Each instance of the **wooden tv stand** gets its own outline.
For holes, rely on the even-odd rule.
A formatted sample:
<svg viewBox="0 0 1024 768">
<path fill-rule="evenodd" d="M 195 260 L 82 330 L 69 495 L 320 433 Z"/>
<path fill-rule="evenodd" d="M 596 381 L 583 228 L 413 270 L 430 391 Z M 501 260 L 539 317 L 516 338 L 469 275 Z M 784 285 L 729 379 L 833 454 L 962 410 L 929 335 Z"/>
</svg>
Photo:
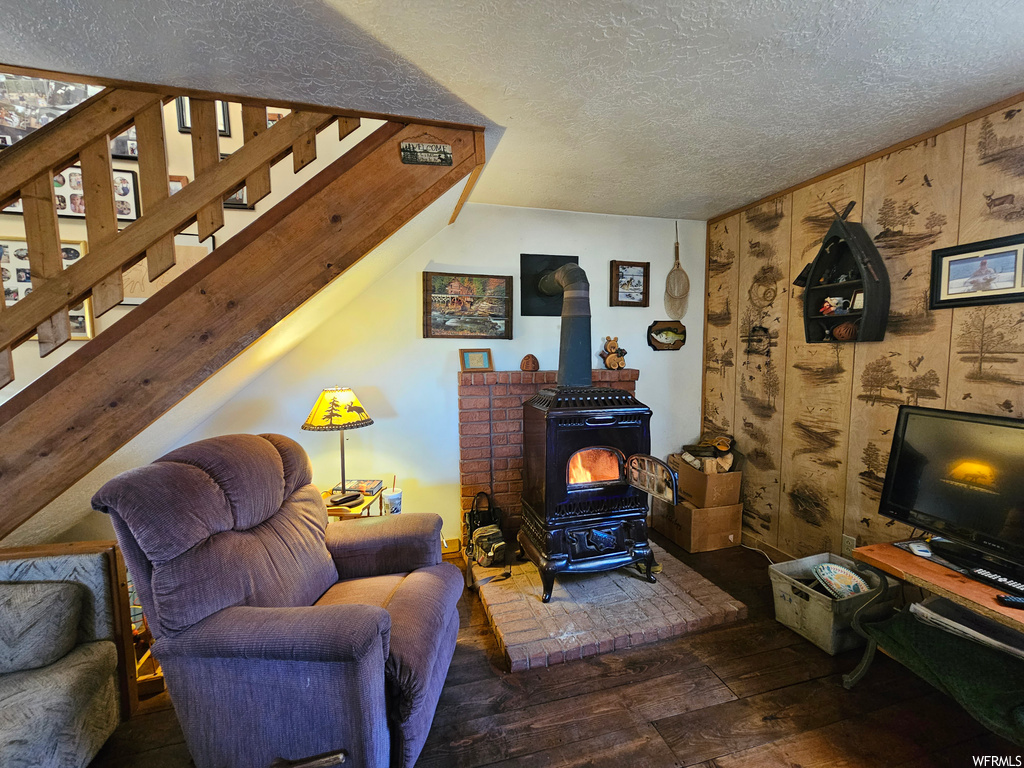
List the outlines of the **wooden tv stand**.
<svg viewBox="0 0 1024 768">
<path fill-rule="evenodd" d="M 1006 592 L 996 587 L 990 586 L 930 560 L 913 554 L 889 543 L 859 547 L 853 550 L 853 559 L 879 570 L 897 579 L 945 598 L 1014 630 L 1024 633 L 1024 610 L 1010 608 L 999 605 L 995 597 Z M 869 638 L 864 656 L 856 669 L 843 678 L 844 686 L 849 689 L 865 674 L 874 656 L 875 642 Z"/>
</svg>

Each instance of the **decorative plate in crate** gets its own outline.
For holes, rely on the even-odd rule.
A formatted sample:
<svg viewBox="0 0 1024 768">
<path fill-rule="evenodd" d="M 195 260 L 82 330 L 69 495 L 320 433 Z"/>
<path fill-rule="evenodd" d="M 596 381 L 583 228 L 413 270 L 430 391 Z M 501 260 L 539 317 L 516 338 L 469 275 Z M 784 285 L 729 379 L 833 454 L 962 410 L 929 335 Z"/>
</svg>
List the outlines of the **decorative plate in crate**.
<svg viewBox="0 0 1024 768">
<path fill-rule="evenodd" d="M 820 563 L 813 568 L 813 573 L 816 578 L 834 598 L 841 599 L 869 591 L 870 587 L 865 580 L 852 570 L 844 566 L 832 563 Z"/>
</svg>

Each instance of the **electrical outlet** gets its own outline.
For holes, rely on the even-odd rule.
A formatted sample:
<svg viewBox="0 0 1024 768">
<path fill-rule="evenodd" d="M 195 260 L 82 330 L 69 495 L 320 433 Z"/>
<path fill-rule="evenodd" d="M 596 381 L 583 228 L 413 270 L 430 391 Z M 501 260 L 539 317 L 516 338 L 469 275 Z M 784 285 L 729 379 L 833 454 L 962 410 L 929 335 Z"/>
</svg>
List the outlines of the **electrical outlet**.
<svg viewBox="0 0 1024 768">
<path fill-rule="evenodd" d="M 842 535 L 841 553 L 843 557 L 852 558 L 853 549 L 857 546 L 857 541 L 855 536 Z"/>
</svg>

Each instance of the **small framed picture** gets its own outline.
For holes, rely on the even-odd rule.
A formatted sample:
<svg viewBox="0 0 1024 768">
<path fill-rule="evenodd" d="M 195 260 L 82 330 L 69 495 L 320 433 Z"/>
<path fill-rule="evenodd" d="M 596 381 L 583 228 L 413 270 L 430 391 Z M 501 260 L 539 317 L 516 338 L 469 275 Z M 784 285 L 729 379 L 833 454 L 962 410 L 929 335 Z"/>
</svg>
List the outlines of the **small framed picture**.
<svg viewBox="0 0 1024 768">
<path fill-rule="evenodd" d="M 850 299 L 850 311 L 862 311 L 864 308 L 864 295 L 862 290 L 855 290 Z"/>
<path fill-rule="evenodd" d="M 459 349 L 461 371 L 484 372 L 494 371 L 491 349 Z"/>
<path fill-rule="evenodd" d="M 181 190 L 189 181 L 187 176 L 183 175 L 169 175 L 169 193 L 172 195 Z"/>
<path fill-rule="evenodd" d="M 189 101 L 189 97 L 177 97 L 176 104 L 178 127 L 179 132 L 184 133 L 191 133 L 191 121 Z M 228 103 L 223 101 L 216 101 L 217 109 L 217 122 L 219 135 L 225 137 L 231 137 L 229 110 Z"/>
<path fill-rule="evenodd" d="M 1024 302 L 1024 233 L 968 244 L 933 250 L 932 255 L 930 309 L 1018 302 Z"/>
<path fill-rule="evenodd" d="M 138 144 L 137 139 L 136 128 L 133 124 L 131 127 L 113 139 L 110 145 L 111 155 L 114 159 L 129 160 L 138 160 Z"/>
<path fill-rule="evenodd" d="M 649 307 L 649 288 L 650 262 L 643 262 L 611 261 L 610 290 L 610 306 Z"/>
<path fill-rule="evenodd" d="M 267 111 L 267 122 L 268 128 L 272 126 L 278 122 L 284 117 L 283 113 L 279 112 L 275 112 Z"/>
</svg>

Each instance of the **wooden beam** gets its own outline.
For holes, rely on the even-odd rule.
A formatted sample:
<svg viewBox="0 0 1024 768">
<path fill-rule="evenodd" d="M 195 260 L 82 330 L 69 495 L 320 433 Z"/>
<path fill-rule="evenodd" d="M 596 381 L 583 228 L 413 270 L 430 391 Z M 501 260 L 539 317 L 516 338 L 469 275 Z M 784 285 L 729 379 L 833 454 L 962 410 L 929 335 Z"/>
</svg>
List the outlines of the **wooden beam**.
<svg viewBox="0 0 1024 768">
<path fill-rule="evenodd" d="M 139 152 L 140 193 L 143 213 L 152 210 L 169 197 L 168 164 L 162 106 L 152 105 L 138 114 L 135 121 Z M 148 279 L 153 281 L 175 264 L 174 232 L 159 240 L 146 251 Z"/>
<path fill-rule="evenodd" d="M 117 237 L 118 229 L 109 136 L 103 135 L 82 148 L 80 155 L 83 189 L 85 200 L 87 237 L 91 248 L 101 249 Z M 93 309 L 96 316 L 100 316 L 123 300 L 123 283 L 120 266 L 112 272 L 106 275 L 92 287 Z"/>
<path fill-rule="evenodd" d="M 36 291 L 42 291 L 61 275 L 63 269 L 52 170 L 45 170 L 25 185 L 22 198 L 26 238 L 30 261 L 30 270 L 33 293 L 21 300 L 27 302 Z M 70 322 L 66 302 L 58 302 L 32 323 L 23 327 L 22 335 L 26 335 L 33 326 L 37 328 L 40 356 L 46 356 L 70 339 Z M 5 319 L 10 319 L 17 314 L 16 304 L 5 313 Z M 16 339 L 12 338 L 0 348 L 10 346 Z"/>
<path fill-rule="evenodd" d="M 194 174 L 196 182 L 210 169 L 215 167 L 220 161 L 217 119 L 217 107 L 215 101 L 196 99 L 190 99 L 191 135 Z M 198 212 L 197 216 L 199 239 L 204 240 L 221 228 L 224 223 L 223 203 L 220 199 L 206 204 Z"/>
<path fill-rule="evenodd" d="M 334 119 L 331 115 L 308 113 L 291 113 L 271 129 L 245 145 L 211 170 L 159 204 L 128 227 L 107 246 L 94 250 L 37 290 L 8 309 L 0 319 L 0 349 L 17 343 L 58 308 L 81 300 L 98 281 L 135 258 L 151 245 L 170 233 L 175 233 L 195 217 L 195 212 L 211 201 L 219 202 L 250 172 L 288 149 L 298 137 Z"/>
<path fill-rule="evenodd" d="M 6 535 L 95 467 L 277 323 L 458 182 L 478 164 L 472 131 L 432 128 L 430 132 L 453 147 L 453 167 L 405 165 L 400 162 L 399 143 L 422 134 L 425 126 L 387 124 L 109 329 L 0 407 L 0 499 L 0 537 Z M 288 246 L 288 269 L 281 270 L 281 243 Z M 247 145 L 272 137 L 272 130 Z M 169 200 L 187 192 L 192 183 Z"/>
<path fill-rule="evenodd" d="M 44 129 L 34 132 L 0 153 L 0 208 L 18 198 L 18 193 L 30 180 L 47 171 L 59 170 L 71 164 L 83 145 L 102 136 L 119 134 L 131 121 L 132 115 L 155 103 L 162 104 L 164 96 L 149 92 L 113 90 L 106 90 L 94 96 L 57 118 Z"/>
<path fill-rule="evenodd" d="M 484 132 L 480 131 L 475 134 L 475 139 L 477 146 L 476 152 L 479 159 L 479 163 L 473 170 L 470 175 L 449 221 L 449 226 L 455 222 L 465 203 L 468 199 L 482 171 L 485 164 L 485 153 Z"/>
<path fill-rule="evenodd" d="M 256 107 L 248 105 L 242 105 L 242 120 L 243 142 L 248 142 L 267 130 L 267 111 L 265 107 Z M 271 191 L 270 163 L 267 163 L 249 175 L 246 179 L 247 202 L 252 205 L 266 197 Z"/>
<path fill-rule="evenodd" d="M 317 155 L 316 142 L 316 131 L 311 131 L 294 144 L 292 149 L 293 161 L 293 169 L 296 174 L 303 168 L 315 160 Z"/>
<path fill-rule="evenodd" d="M 339 140 L 343 140 L 361 126 L 361 123 L 360 119 L 356 117 L 340 117 L 338 120 L 339 136 Z"/>
</svg>

